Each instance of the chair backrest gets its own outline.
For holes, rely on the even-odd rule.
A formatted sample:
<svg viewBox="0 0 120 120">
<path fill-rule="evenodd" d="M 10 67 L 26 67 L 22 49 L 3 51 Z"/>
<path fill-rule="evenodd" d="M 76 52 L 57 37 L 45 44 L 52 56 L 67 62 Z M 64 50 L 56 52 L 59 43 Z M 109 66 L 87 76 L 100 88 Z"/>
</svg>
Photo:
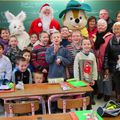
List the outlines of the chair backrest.
<svg viewBox="0 0 120 120">
<path fill-rule="evenodd" d="M 8 102 L 4 104 L 4 108 L 7 113 L 12 114 L 17 114 L 15 113 L 19 114 L 17 113 L 21 114 L 33 112 L 32 113 L 33 116 L 35 114 L 33 113 L 39 109 L 39 101 L 37 100 L 34 101 L 22 101 L 19 103 L 15 103 L 9 102 L 11 103 Z"/>
<path fill-rule="evenodd" d="M 57 104 L 58 104 L 58 108 L 61 109 L 63 109 L 63 111 L 67 111 L 65 110 L 68 109 L 79 108 L 77 109 L 81 108 L 86 109 L 87 105 L 91 104 L 90 103 L 90 98 L 88 97 L 81 97 L 83 98 L 79 98 L 75 99 L 76 98 L 72 99 L 58 99 Z"/>
</svg>

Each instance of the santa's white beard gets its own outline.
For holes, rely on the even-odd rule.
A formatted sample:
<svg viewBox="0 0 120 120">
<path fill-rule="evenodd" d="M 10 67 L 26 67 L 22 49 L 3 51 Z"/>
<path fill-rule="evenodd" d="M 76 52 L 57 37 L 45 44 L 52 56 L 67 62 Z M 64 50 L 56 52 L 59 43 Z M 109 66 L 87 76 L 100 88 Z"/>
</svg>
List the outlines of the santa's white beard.
<svg viewBox="0 0 120 120">
<path fill-rule="evenodd" d="M 49 33 L 50 33 L 50 28 L 49 28 L 51 21 L 53 17 L 51 15 L 49 16 L 42 15 L 41 18 L 42 23 L 43 31 L 45 31 Z"/>
</svg>

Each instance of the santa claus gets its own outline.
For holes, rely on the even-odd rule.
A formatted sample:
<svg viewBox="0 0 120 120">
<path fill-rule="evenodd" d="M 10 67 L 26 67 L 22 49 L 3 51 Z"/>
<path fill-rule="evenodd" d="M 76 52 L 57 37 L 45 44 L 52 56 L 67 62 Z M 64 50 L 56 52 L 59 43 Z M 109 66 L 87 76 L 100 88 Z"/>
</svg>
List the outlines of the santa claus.
<svg viewBox="0 0 120 120">
<path fill-rule="evenodd" d="M 55 30 L 59 30 L 60 29 L 60 25 L 57 20 L 56 21 L 53 17 L 53 10 L 50 6 L 49 4 L 45 4 L 40 8 L 40 12 L 39 16 L 40 14 L 39 18 L 35 19 L 31 24 L 29 31 L 29 35 L 30 34 L 36 33 L 38 36 L 40 32 L 43 31 L 43 30 L 48 32 L 49 33 L 50 33 Z"/>
</svg>

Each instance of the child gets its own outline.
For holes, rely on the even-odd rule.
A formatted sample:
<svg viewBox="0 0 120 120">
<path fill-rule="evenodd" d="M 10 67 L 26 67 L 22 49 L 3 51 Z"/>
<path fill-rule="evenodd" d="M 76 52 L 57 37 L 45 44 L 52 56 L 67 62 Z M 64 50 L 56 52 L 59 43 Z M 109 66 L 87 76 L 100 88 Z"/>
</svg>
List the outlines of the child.
<svg viewBox="0 0 120 120">
<path fill-rule="evenodd" d="M 26 49 L 25 48 L 22 52 L 22 55 L 26 60 L 28 64 L 28 68 L 29 68 L 31 72 L 34 72 L 34 68 L 32 64 L 31 63 L 31 54 L 30 50 Z"/>
<path fill-rule="evenodd" d="M 26 67 L 28 67 L 28 63 L 26 59 L 23 57 L 17 57 L 16 60 L 16 66 L 13 71 L 12 75 L 12 79 L 15 84 L 19 84 L 17 83 L 22 81 L 24 84 L 32 83 L 32 78 L 30 70 Z"/>
<path fill-rule="evenodd" d="M 60 42 L 62 41 L 61 36 L 59 32 L 54 32 L 51 36 L 51 37 L 53 44 L 53 45 L 48 48 L 46 52 L 46 60 L 49 65 L 48 79 L 49 78 L 64 78 L 65 80 L 66 76 L 65 71 L 65 67 L 69 65 L 70 63 L 71 65 L 72 59 L 70 55 L 69 51 L 62 46 L 60 46 Z"/>
<path fill-rule="evenodd" d="M 16 37 L 14 36 L 10 36 L 9 42 L 9 46 L 7 52 L 6 51 L 6 56 L 10 58 L 8 59 L 10 59 L 12 64 L 12 68 L 16 67 L 15 66 L 15 61 L 16 57 L 20 55 L 21 54 L 21 50 L 19 49 L 17 45 L 18 45 L 18 42 Z"/>
<path fill-rule="evenodd" d="M 74 62 L 74 78 L 78 80 L 85 80 L 83 81 L 88 82 L 92 87 L 95 83 L 95 80 L 97 80 L 97 68 L 96 59 L 93 53 L 91 51 L 90 53 L 91 47 L 92 46 L 90 40 L 86 39 L 83 39 L 82 42 L 82 50 L 78 53 L 76 55 Z M 91 100 L 93 100 L 93 95 L 94 94 L 89 95 L 92 97 Z M 94 103 L 91 104 L 95 104 L 94 101 L 90 101 Z"/>
<path fill-rule="evenodd" d="M 10 61 L 9 58 L 4 55 L 3 54 L 4 50 L 4 46 L 0 43 L 0 81 L 2 79 L 6 79 L 11 80 L 12 72 L 12 66 Z"/>
<path fill-rule="evenodd" d="M 33 81 L 35 84 L 39 83 L 43 83 L 44 79 L 44 76 L 42 72 L 34 72 L 33 75 Z"/>
<path fill-rule="evenodd" d="M 34 44 L 38 41 L 38 37 L 37 34 L 34 33 L 30 35 L 30 43 L 27 47 L 27 50 L 28 48 L 31 52 L 32 51 Z"/>
<path fill-rule="evenodd" d="M 64 27 L 61 27 L 60 31 L 62 40 L 61 42 L 61 46 L 62 45 L 65 47 L 71 43 L 72 42 L 69 42 L 68 38 L 70 34 L 69 31 L 68 27 L 66 26 L 62 26 Z"/>
<path fill-rule="evenodd" d="M 40 42 L 38 45 L 33 47 L 32 56 L 32 63 L 35 69 L 35 71 L 39 71 L 44 73 L 45 80 L 46 78 L 47 80 L 48 69 L 48 65 L 45 59 L 45 56 L 46 50 L 49 46 L 48 42 L 49 44 L 49 36 L 47 32 L 43 31 L 42 31 L 39 36 Z"/>
<path fill-rule="evenodd" d="M 76 30 L 72 32 L 72 43 L 66 46 L 66 50 L 67 48 L 69 52 L 70 51 L 72 59 L 72 64 L 68 66 L 68 74 L 70 78 L 73 78 L 73 65 L 75 57 L 78 52 L 80 52 L 81 48 L 81 44 L 80 44 L 82 39 L 83 39 L 82 35 L 81 35 L 79 30 Z"/>
<path fill-rule="evenodd" d="M 8 46 L 10 34 L 9 30 L 5 28 L 2 28 L 0 31 L 0 43 L 4 45 L 4 53 L 6 53 L 8 49 Z"/>
</svg>

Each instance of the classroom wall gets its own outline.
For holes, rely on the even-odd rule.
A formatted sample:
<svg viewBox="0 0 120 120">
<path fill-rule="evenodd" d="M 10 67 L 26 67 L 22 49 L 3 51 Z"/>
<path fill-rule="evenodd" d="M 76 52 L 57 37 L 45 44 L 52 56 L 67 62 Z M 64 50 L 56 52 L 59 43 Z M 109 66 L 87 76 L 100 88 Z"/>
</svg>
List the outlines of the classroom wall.
<svg viewBox="0 0 120 120">
<path fill-rule="evenodd" d="M 27 31 L 29 30 L 30 24 L 33 20 L 39 16 L 39 10 L 41 6 L 45 3 L 47 3 L 51 5 L 53 7 L 54 11 L 54 16 L 60 23 L 62 26 L 62 20 L 58 17 L 60 12 L 65 9 L 66 5 L 69 1 L 70 0 L 0 0 L 0 28 L 3 27 L 8 27 L 9 24 L 8 23 L 4 15 L 4 12 L 8 10 L 14 14 L 15 15 L 16 15 L 22 10 L 26 12 L 27 17 L 24 23 Z M 86 3 L 88 3 L 92 8 L 92 12 L 86 12 L 87 16 L 91 16 L 92 15 L 98 17 L 99 10 L 105 8 L 109 10 L 110 14 L 110 15 L 114 20 L 115 16 L 115 14 L 119 9 L 120 11 L 120 0 L 81 0 L 83 1 Z"/>
</svg>

